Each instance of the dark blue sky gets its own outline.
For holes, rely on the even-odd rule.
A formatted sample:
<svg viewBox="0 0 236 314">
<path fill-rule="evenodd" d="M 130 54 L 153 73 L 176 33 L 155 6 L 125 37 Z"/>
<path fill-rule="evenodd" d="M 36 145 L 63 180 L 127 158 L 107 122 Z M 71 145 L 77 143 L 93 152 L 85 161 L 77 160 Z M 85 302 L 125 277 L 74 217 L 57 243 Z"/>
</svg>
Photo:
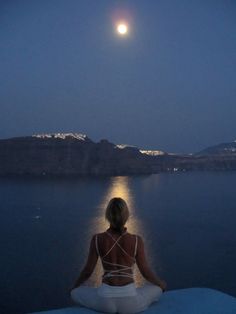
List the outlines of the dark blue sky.
<svg viewBox="0 0 236 314">
<path fill-rule="evenodd" d="M 141 148 L 160 149 L 172 152 L 193 152 L 216 143 L 234 140 L 236 136 L 236 0 L 142 0 L 124 1 L 102 0 L 14 0 L 8 1 L 0 0 L 0 138 L 48 132 L 80 132 L 86 134 L 95 141 L 105 138 L 115 143 L 136 145 Z M 114 24 L 118 18 L 125 18 L 130 25 L 130 34 L 125 38 L 119 37 L 114 30 Z"/>
</svg>

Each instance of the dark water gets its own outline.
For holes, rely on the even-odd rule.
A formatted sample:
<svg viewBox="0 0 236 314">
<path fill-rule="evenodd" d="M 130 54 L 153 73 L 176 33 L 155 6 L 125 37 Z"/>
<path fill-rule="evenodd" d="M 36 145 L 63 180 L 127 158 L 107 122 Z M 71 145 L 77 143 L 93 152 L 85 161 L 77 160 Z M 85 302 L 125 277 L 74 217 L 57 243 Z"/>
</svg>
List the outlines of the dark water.
<svg viewBox="0 0 236 314">
<path fill-rule="evenodd" d="M 236 296 L 236 235 L 235 231 L 236 219 L 236 195 L 235 190 L 236 172 L 187 173 L 164 174 L 147 176 L 73 179 L 0 179 L 0 233 L 1 249 L 0 272 L 1 313 L 26 313 L 42 310 L 69 306 L 73 304 L 70 300 L 68 290 L 74 282 L 85 260 L 91 235 L 108 227 L 104 218 L 104 210 L 109 198 L 116 196 L 124 197 L 130 207 L 131 217 L 127 227 L 130 232 L 141 234 L 145 240 L 148 257 L 155 271 L 167 281 L 169 290 L 196 286 L 214 288 Z M 99 284 L 99 265 L 89 283 Z M 137 275 L 138 284 L 142 284 L 142 279 Z"/>
</svg>

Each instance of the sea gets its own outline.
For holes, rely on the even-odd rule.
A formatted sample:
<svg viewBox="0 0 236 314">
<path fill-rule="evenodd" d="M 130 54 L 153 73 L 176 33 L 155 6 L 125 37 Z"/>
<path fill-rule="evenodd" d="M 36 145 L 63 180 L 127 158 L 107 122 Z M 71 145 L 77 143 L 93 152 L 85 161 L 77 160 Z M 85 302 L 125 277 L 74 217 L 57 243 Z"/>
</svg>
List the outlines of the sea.
<svg viewBox="0 0 236 314">
<path fill-rule="evenodd" d="M 166 281 L 168 290 L 196 287 L 212 288 L 236 297 L 236 172 L 178 172 L 147 175 L 100 177 L 58 178 L 36 177 L 0 178 L 0 246 L 1 250 L 0 267 L 0 314 L 21 314 L 72 306 L 69 291 L 86 261 L 91 237 L 96 233 L 105 231 L 109 226 L 104 216 L 105 209 L 111 197 L 121 197 L 127 202 L 130 212 L 130 217 L 127 223 L 128 231 L 143 237 L 147 258 L 150 266 L 157 275 Z M 99 261 L 87 285 L 96 286 L 100 285 L 102 270 Z M 144 280 L 136 267 L 135 273 L 137 286 L 144 284 Z"/>
</svg>

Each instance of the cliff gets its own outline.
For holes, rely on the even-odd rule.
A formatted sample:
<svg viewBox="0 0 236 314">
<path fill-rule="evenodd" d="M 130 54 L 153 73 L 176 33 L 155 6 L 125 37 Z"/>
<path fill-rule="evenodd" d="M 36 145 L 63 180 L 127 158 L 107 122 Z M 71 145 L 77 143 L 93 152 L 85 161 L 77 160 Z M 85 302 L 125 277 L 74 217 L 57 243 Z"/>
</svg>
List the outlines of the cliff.
<svg viewBox="0 0 236 314">
<path fill-rule="evenodd" d="M 130 147 L 120 148 L 106 140 L 102 140 L 98 143 L 94 142 L 86 136 L 80 138 L 73 135 L 62 136 L 50 135 L 22 137 L 0 140 L 0 175 L 92 175 L 112 175 L 142 173 L 150 173 L 150 169 L 145 162 L 146 158 L 136 147 Z"/>
<path fill-rule="evenodd" d="M 162 171 L 179 171 L 202 170 L 236 170 L 236 154 L 231 142 L 231 153 L 223 148 L 223 152 L 227 151 L 227 153 L 222 153 L 222 145 L 220 152 L 216 149 L 208 149 L 196 154 L 171 154 L 158 150 L 142 150 L 135 146 L 127 145 L 117 145 L 103 139 L 96 143 L 82 133 L 55 133 L 13 138 L 0 140 L 0 176 L 19 175 L 54 176 L 93 175 L 125 175 L 158 173 Z"/>
</svg>

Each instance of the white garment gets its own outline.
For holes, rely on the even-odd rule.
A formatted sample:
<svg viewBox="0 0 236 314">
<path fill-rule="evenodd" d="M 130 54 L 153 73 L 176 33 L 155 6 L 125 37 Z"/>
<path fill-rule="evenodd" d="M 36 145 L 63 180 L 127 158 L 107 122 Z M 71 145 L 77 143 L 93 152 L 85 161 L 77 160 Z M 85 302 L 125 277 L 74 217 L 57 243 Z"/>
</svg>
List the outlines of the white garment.
<svg viewBox="0 0 236 314">
<path fill-rule="evenodd" d="M 132 296 L 136 296 L 137 294 L 136 288 L 134 283 L 129 284 L 122 286 L 113 286 L 103 283 L 102 283 L 100 287 L 99 286 L 97 292 L 99 296 L 106 297 L 119 297 Z"/>
<path fill-rule="evenodd" d="M 158 301 L 162 294 L 162 289 L 158 286 L 151 284 L 147 284 L 139 288 L 136 288 L 136 295 L 132 296 L 105 297 L 100 295 L 99 290 L 101 291 L 101 287 L 95 288 L 85 286 L 81 286 L 72 290 L 71 293 L 71 297 L 74 302 L 80 305 L 94 310 L 99 312 L 106 313 L 132 314 L 146 310 L 152 302 Z M 126 289 L 131 289 L 124 286 L 121 287 L 126 291 Z M 113 288 L 112 286 L 107 285 L 106 290 L 110 287 Z M 115 293 L 113 289 L 110 289 L 111 293 Z"/>
</svg>

